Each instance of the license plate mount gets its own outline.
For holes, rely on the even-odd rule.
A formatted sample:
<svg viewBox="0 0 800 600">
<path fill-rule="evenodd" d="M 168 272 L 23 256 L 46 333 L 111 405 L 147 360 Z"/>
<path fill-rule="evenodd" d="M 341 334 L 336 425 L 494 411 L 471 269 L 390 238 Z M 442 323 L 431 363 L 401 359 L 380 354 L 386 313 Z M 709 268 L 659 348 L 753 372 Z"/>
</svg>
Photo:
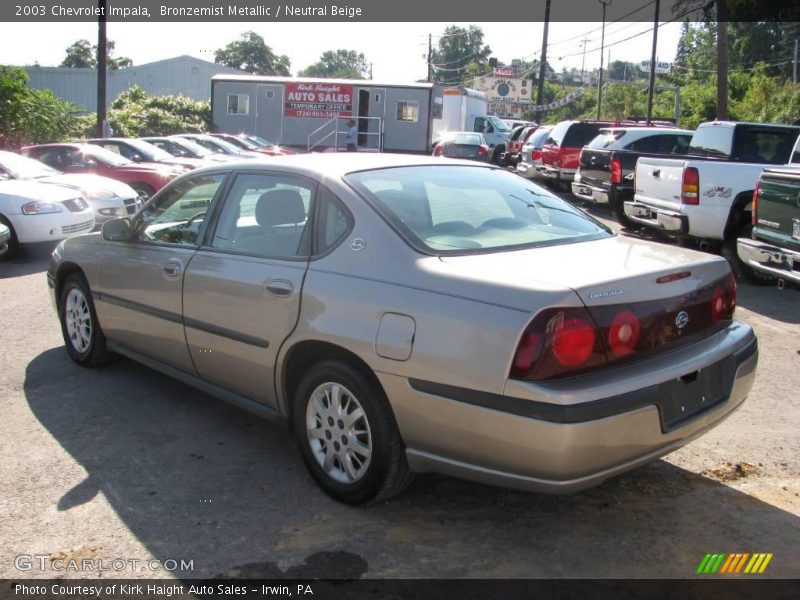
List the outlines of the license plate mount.
<svg viewBox="0 0 800 600">
<path fill-rule="evenodd" d="M 676 428 L 691 420 L 725 400 L 729 396 L 730 388 L 723 382 L 732 382 L 734 375 L 732 361 L 724 360 L 718 363 L 685 375 L 672 381 L 662 388 L 661 417 L 662 430 L 666 432 Z"/>
<path fill-rule="evenodd" d="M 796 239 L 800 240 L 800 219 L 793 219 L 792 226 L 792 236 L 795 240 Z"/>
</svg>

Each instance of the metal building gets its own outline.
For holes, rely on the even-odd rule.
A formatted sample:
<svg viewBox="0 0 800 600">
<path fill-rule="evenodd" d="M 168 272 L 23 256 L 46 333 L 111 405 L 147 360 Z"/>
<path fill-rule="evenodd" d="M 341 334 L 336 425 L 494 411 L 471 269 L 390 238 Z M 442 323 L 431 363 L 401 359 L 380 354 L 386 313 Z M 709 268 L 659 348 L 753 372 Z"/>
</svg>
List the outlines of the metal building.
<svg viewBox="0 0 800 600">
<path fill-rule="evenodd" d="M 368 80 L 322 79 L 223 74 L 212 77 L 212 127 L 214 131 L 255 134 L 282 145 L 313 149 L 345 147 L 346 122 L 352 118 L 358 122 L 358 148 L 392 152 L 431 152 L 432 119 L 442 118 L 442 87 L 426 82 L 403 84 Z"/>
<path fill-rule="evenodd" d="M 206 101 L 210 99 L 211 80 L 214 75 L 223 74 L 241 74 L 241 71 L 185 55 L 172 58 L 107 72 L 107 98 L 109 104 L 124 91 L 135 85 L 142 88 L 150 95 L 184 95 L 195 100 Z M 84 68 L 45 67 L 37 66 L 25 66 L 30 79 L 31 88 L 50 89 L 60 98 L 72 102 L 88 112 L 96 112 L 96 70 Z"/>
</svg>

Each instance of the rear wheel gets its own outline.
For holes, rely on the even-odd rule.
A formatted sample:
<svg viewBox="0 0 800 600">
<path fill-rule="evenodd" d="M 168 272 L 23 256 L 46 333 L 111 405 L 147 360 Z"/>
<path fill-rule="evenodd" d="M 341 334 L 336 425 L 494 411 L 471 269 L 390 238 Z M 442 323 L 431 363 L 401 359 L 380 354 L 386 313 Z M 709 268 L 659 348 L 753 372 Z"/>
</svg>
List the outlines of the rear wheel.
<svg viewBox="0 0 800 600">
<path fill-rule="evenodd" d="M 323 490 L 337 500 L 350 504 L 376 503 L 390 498 L 402 492 L 412 479 L 405 456 L 405 449 L 385 395 L 378 385 L 347 363 L 336 360 L 325 360 L 311 367 L 299 383 L 293 407 L 293 421 L 300 451 L 308 470 Z"/>
<path fill-rule="evenodd" d="M 721 250 L 722 255 L 727 259 L 737 279 L 745 281 L 757 285 L 774 285 L 777 280 L 773 276 L 754 269 L 741 260 L 737 251 L 737 239 L 741 237 L 746 238 L 750 238 L 753 227 L 751 223 L 743 223 L 735 236 L 725 240 L 722 245 Z"/>
<path fill-rule="evenodd" d="M 10 231 L 10 238 L 7 245 L 7 250 L 4 254 L 0 254 L 0 260 L 15 255 L 19 248 L 18 240 L 13 226 L 9 220 L 0 214 L 0 223 L 8 227 Z"/>
<path fill-rule="evenodd" d="M 82 366 L 89 367 L 100 366 L 109 362 L 111 357 L 110 353 L 106 348 L 106 340 L 98 321 L 88 284 L 81 273 L 73 273 L 67 277 L 60 294 L 59 313 L 61 323 L 62 333 L 67 351 L 73 361 Z"/>
</svg>

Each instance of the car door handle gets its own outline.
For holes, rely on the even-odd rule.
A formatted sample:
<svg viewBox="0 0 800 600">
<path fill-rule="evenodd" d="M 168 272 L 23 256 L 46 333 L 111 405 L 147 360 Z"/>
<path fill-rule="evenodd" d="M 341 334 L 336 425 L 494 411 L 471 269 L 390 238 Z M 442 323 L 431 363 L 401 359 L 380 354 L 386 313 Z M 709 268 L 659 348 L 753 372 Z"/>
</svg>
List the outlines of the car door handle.
<svg viewBox="0 0 800 600">
<path fill-rule="evenodd" d="M 166 277 L 172 278 L 179 277 L 182 273 L 183 269 L 183 265 L 181 261 L 177 259 L 171 259 L 161 265 L 162 272 Z"/>
<path fill-rule="evenodd" d="M 290 297 L 293 293 L 293 285 L 290 281 L 281 279 L 268 279 L 265 283 L 265 289 L 270 295 L 278 297 Z"/>
</svg>

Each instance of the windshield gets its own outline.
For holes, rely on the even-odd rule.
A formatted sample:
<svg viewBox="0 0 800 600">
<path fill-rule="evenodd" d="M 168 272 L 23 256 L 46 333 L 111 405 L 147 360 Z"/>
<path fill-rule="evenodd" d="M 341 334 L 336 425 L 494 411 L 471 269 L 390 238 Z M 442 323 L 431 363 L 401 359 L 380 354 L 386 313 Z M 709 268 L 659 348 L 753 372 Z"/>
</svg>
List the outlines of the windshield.
<svg viewBox="0 0 800 600">
<path fill-rule="evenodd" d="M 593 149 L 603 149 L 609 147 L 626 134 L 626 131 L 622 130 L 601 130 L 600 134 L 599 134 L 586 145 L 586 148 Z"/>
<path fill-rule="evenodd" d="M 196 141 L 199 144 L 212 151 L 217 153 L 221 152 L 229 154 L 240 154 L 243 150 L 224 140 L 217 138 L 197 138 L 192 141 Z"/>
<path fill-rule="evenodd" d="M 536 131 L 528 140 L 527 145 L 537 148 L 541 148 L 544 144 L 548 137 L 550 132 L 550 128 L 545 128 Z"/>
<path fill-rule="evenodd" d="M 462 166 L 414 166 L 357 172 L 346 175 L 345 180 L 373 204 L 389 223 L 395 226 L 409 244 L 425 252 L 436 254 L 460 254 L 478 251 L 513 249 L 526 246 L 549 245 L 604 238 L 613 235 L 607 228 L 540 187 L 514 174 L 498 169 Z"/>
<path fill-rule="evenodd" d="M 148 142 L 137 139 L 129 139 L 125 141 L 131 146 L 136 149 L 137 152 L 149 160 L 157 162 L 160 161 L 172 159 L 174 157 L 167 152 Z"/>
<path fill-rule="evenodd" d="M 13 178 L 26 180 L 53 176 L 61 174 L 60 172 L 37 160 L 10 152 L 0 152 L 0 168 Z"/>
<path fill-rule="evenodd" d="M 497 117 L 493 116 L 488 116 L 487 119 L 494 127 L 495 131 L 502 132 L 510 132 L 511 128 L 503 121 Z"/>
<path fill-rule="evenodd" d="M 235 146 L 237 141 L 239 146 L 240 145 L 247 149 L 254 149 L 259 147 L 259 145 L 251 140 L 243 136 L 232 136 L 236 141 L 234 142 L 224 138 L 222 138 Z"/>
<path fill-rule="evenodd" d="M 81 147 L 82 153 L 108 166 L 121 166 L 133 164 L 132 161 L 114 152 L 98 146 L 87 144 Z"/>
<path fill-rule="evenodd" d="M 257 144 L 259 147 L 264 146 L 270 146 L 277 145 L 259 136 L 249 134 L 245 136 L 250 140 Z"/>
</svg>

